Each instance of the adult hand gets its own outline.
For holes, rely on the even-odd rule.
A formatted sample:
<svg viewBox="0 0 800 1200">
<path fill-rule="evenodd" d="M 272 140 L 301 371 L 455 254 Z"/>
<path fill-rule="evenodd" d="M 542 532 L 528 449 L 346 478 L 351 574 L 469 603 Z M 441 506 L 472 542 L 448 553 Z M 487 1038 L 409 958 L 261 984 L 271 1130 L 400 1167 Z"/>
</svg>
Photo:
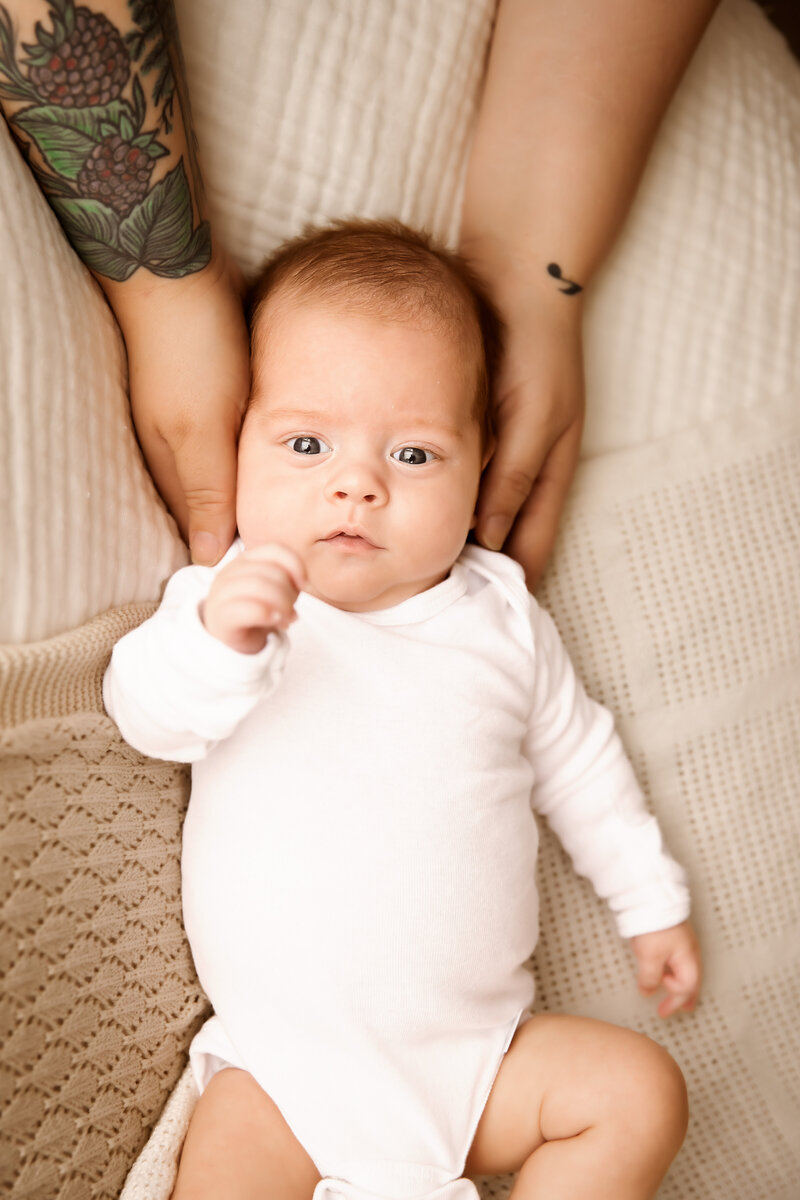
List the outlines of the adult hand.
<svg viewBox="0 0 800 1200">
<path fill-rule="evenodd" d="M 217 251 L 206 269 L 179 280 L 158 280 L 134 289 L 135 278 L 118 290 L 106 289 L 125 338 L 128 356 L 132 415 L 146 461 L 159 490 L 190 545 L 194 561 L 207 565 L 215 564 L 231 544 L 235 531 L 236 443 L 249 391 L 249 341 L 243 312 L 241 277 L 232 261 Z"/>
<path fill-rule="evenodd" d="M 493 30 L 487 72 L 469 156 L 462 216 L 461 247 L 483 280 L 510 328 L 507 361 L 498 393 L 499 447 L 479 503 L 479 532 L 486 544 L 497 545 L 488 521 L 496 513 L 508 520 L 520 514 L 505 548 L 524 564 L 530 585 L 536 582 L 555 537 L 557 519 L 577 460 L 583 410 L 579 307 L 584 295 L 564 292 L 560 276 L 587 289 L 621 230 L 662 117 L 718 0 L 683 0 L 648 6 L 646 21 L 638 0 L 569 0 L 556 4 L 541 0 L 500 0 Z M 531 288 L 542 302 L 528 312 L 507 300 L 529 294 Z"/>
<path fill-rule="evenodd" d="M 497 445 L 483 480 L 478 505 L 477 538 L 491 549 L 502 548 L 523 565 L 530 588 L 536 586 L 554 544 L 562 510 L 578 460 L 584 416 L 584 391 L 582 345 L 582 305 L 579 297 L 529 296 L 503 313 L 506 325 L 505 345 L 494 393 L 494 419 Z"/>
</svg>

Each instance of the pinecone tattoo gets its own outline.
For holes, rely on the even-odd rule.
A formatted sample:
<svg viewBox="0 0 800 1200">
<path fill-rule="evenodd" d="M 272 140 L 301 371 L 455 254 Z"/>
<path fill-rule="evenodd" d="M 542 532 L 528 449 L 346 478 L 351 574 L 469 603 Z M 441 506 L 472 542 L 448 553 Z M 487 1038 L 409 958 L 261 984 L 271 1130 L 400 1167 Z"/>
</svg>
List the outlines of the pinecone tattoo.
<svg viewBox="0 0 800 1200">
<path fill-rule="evenodd" d="M 67 3 L 54 21 L 53 32 L 49 34 L 37 26 L 37 43 L 24 47 L 28 53 L 29 79 L 37 90 L 43 103 L 60 105 L 66 109 L 108 104 L 120 96 L 130 77 L 130 56 L 119 33 L 106 17 L 85 7 L 76 8 Z"/>
<path fill-rule="evenodd" d="M 101 201 L 115 210 L 121 218 L 126 216 L 147 194 L 155 161 L 143 150 L 127 141 L 119 133 L 106 138 L 93 149 L 80 171 L 76 183 L 81 195 Z"/>
</svg>

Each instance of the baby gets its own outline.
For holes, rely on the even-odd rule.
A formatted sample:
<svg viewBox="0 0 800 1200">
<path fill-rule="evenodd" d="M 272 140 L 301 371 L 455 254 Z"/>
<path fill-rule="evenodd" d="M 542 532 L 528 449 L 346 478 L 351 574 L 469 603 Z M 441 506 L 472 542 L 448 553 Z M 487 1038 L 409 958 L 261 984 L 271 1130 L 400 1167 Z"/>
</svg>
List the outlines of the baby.
<svg viewBox="0 0 800 1200">
<path fill-rule="evenodd" d="M 700 970 L 684 873 L 667 854 L 606 711 L 586 697 L 548 616 L 528 593 L 520 567 L 503 555 L 467 545 L 481 474 L 492 448 L 486 410 L 496 337 L 490 308 L 460 260 L 395 223 L 352 222 L 313 232 L 283 247 L 257 284 L 253 309 L 253 387 L 239 447 L 238 522 L 240 537 L 218 568 L 185 567 L 169 582 L 159 612 L 117 644 L 105 681 L 105 704 L 127 740 L 148 755 L 194 763 L 182 858 L 184 918 L 198 974 L 215 1010 L 190 1047 L 199 1098 L 185 1142 L 173 1199 L 476 1200 L 472 1175 L 518 1171 L 515 1200 L 641 1200 L 652 1196 L 686 1133 L 686 1096 L 682 1075 L 668 1054 L 644 1036 L 590 1019 L 530 1012 L 534 983 L 526 965 L 537 941 L 536 813 L 542 814 L 614 913 L 621 936 L 632 939 L 642 991 L 667 987 L 660 1014 L 695 1006 Z"/>
</svg>

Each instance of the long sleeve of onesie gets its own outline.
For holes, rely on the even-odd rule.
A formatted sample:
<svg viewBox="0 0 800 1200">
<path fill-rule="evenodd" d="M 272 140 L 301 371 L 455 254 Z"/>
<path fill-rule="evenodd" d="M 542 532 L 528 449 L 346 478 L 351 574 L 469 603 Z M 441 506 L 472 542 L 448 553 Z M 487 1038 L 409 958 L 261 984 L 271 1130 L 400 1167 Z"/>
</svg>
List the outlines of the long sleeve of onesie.
<svg viewBox="0 0 800 1200">
<path fill-rule="evenodd" d="M 535 769 L 533 808 L 544 816 L 568 852 L 578 873 L 589 878 L 598 894 L 608 902 L 623 938 L 667 928 L 686 919 L 690 909 L 685 872 L 666 852 L 656 818 L 650 814 L 614 726 L 611 714 L 588 697 L 577 677 L 550 616 L 532 600 L 531 619 L 535 655 L 534 698 L 526 751 Z"/>
<path fill-rule="evenodd" d="M 128 743 L 151 757 L 186 762 L 201 760 L 215 744 L 229 736 L 260 700 L 272 690 L 281 672 L 286 651 L 284 635 L 271 635 L 261 653 L 245 654 L 232 650 L 205 630 L 199 610 L 216 571 L 229 559 L 230 553 L 217 568 L 191 566 L 178 571 L 168 583 L 159 611 L 116 643 L 103 683 L 104 705 Z"/>
</svg>

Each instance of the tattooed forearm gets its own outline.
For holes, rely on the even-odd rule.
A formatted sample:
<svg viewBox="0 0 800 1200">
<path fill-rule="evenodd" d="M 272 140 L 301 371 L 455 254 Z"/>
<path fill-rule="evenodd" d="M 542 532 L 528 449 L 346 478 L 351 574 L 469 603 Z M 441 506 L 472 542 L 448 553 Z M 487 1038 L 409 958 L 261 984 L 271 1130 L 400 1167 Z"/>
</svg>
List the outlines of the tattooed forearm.
<svg viewBox="0 0 800 1200">
<path fill-rule="evenodd" d="M 124 281 L 141 268 L 163 277 L 179 277 L 200 270 L 211 258 L 210 226 L 194 210 L 199 197 L 199 173 L 194 162 L 188 107 L 174 77 L 180 67 L 172 8 L 161 0 L 128 0 L 129 22 L 123 29 L 105 13 L 69 0 L 47 0 L 48 25 L 37 21 L 31 41 L 18 47 L 9 9 L 0 3 L 0 100 L 32 170 L 76 251 L 92 270 L 115 281 Z"/>
<path fill-rule="evenodd" d="M 568 286 L 558 288 L 561 293 L 567 295 L 574 295 L 580 293 L 583 289 L 582 285 L 567 279 L 563 276 L 560 266 L 556 263 L 550 263 L 547 267 L 548 274 Z"/>
</svg>

